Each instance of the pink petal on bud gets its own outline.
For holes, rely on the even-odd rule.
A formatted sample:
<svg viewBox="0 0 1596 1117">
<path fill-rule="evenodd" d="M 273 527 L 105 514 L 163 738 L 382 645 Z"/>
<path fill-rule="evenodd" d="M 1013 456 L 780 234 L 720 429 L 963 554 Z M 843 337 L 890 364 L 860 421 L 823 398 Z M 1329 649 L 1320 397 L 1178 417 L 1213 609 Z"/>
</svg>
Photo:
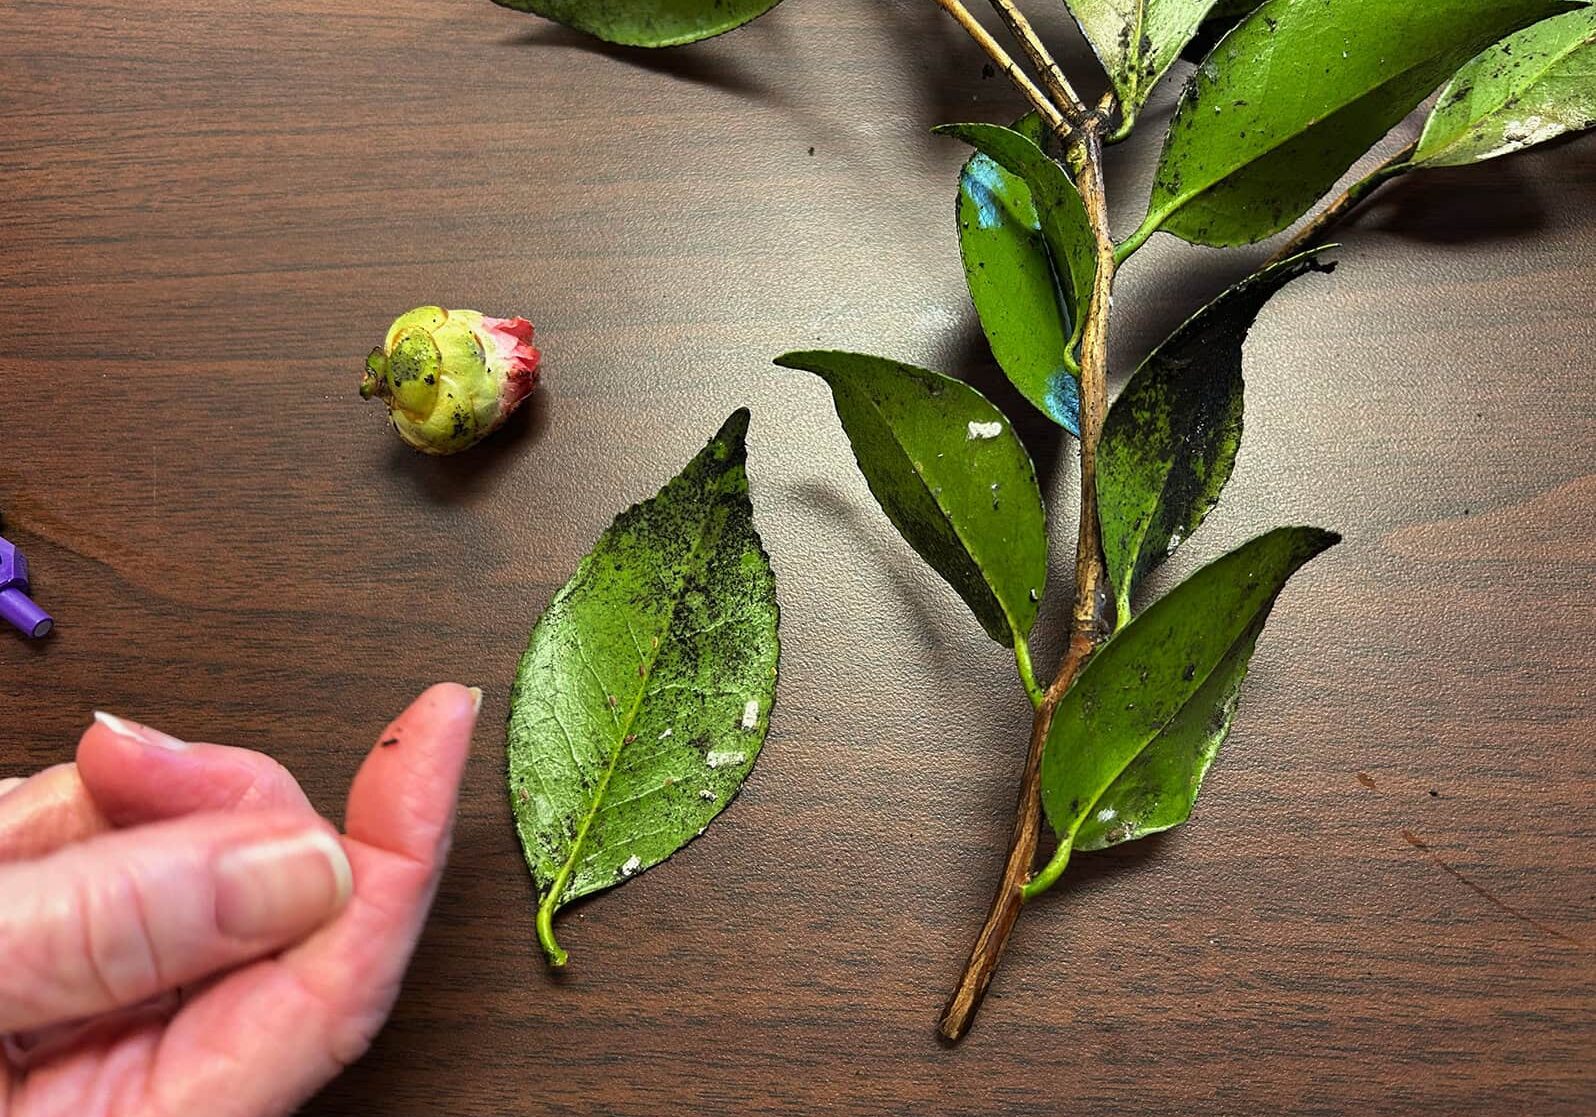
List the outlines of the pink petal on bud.
<svg viewBox="0 0 1596 1117">
<path fill-rule="evenodd" d="M 502 415 L 507 417 L 532 391 L 537 381 L 541 354 L 533 344 L 534 324 L 521 317 L 502 319 L 483 315 L 481 322 L 481 337 L 489 367 L 505 378 L 500 398 Z"/>
</svg>

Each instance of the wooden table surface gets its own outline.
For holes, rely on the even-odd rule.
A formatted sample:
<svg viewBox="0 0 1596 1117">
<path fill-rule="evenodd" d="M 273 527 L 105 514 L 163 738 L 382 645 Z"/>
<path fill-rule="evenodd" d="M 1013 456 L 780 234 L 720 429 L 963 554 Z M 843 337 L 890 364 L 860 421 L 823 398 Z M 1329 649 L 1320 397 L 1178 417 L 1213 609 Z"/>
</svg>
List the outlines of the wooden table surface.
<svg viewBox="0 0 1596 1117">
<path fill-rule="evenodd" d="M 335 818 L 350 775 L 384 721 L 431 680 L 454 678 L 488 692 L 448 873 L 395 1015 L 372 1052 L 307 1109 L 314 1114 L 1418 1113 L 1575 1115 L 1596 1112 L 1596 907 L 1593 533 L 1595 529 L 1596 140 L 1397 184 L 1347 233 L 1342 267 L 1279 295 L 1249 343 L 1248 437 L 1224 503 L 1160 585 L 1271 525 L 1306 521 L 1340 528 L 1347 541 L 1292 583 L 1264 636 L 1238 724 L 1189 827 L 1072 867 L 1070 884 L 1026 913 L 972 1037 L 954 1051 L 933 1042 L 933 1023 L 987 902 L 1006 838 L 1029 712 L 1004 655 L 892 532 L 858 476 L 822 385 L 768 363 L 785 348 L 819 345 L 876 351 L 965 374 L 1022 414 L 992 365 L 962 287 L 950 196 L 961 148 L 926 131 L 948 119 L 1008 119 L 1018 103 L 950 23 L 922 1 L 795 0 L 741 33 L 663 55 L 604 48 L 482 0 L 0 0 L 0 509 L 60 627 L 48 641 L 0 640 L 0 776 L 66 759 L 93 707 L 274 754 Z M 656 490 L 740 404 L 751 404 L 755 511 L 779 577 L 785 657 L 771 738 L 745 792 L 705 837 L 670 862 L 562 917 L 569 971 L 546 972 L 533 937 L 534 894 L 512 830 L 502 776 L 507 687 L 531 623 L 617 509 Z M 534 318 L 546 375 L 528 415 L 478 453 L 440 462 L 408 453 L 355 392 L 363 356 L 396 313 L 425 301 Z M 1162 236 L 1126 270 L 1118 295 L 1120 370 L 1261 254 L 1201 252 Z M 1172 96 L 1167 89 L 1110 176 L 1124 229 L 1134 224 Z M 1056 582 L 1068 583 L 1073 451 L 1023 419 L 1058 516 Z M 1058 608 L 1044 616 L 1043 659 L 1057 650 Z"/>
</svg>

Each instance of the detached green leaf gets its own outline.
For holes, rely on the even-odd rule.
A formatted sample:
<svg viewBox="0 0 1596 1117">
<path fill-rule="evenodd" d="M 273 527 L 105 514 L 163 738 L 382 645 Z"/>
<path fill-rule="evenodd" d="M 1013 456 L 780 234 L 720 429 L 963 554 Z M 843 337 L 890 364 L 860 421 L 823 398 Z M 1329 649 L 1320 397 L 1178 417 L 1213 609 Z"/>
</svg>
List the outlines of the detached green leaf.
<svg viewBox="0 0 1596 1117">
<path fill-rule="evenodd" d="M 1340 540 L 1334 533 L 1307 527 L 1281 528 L 1255 539 L 1197 572 L 1107 642 L 1088 663 L 1056 709 L 1042 759 L 1042 793 L 1045 810 L 1059 840 L 1059 851 L 1028 891 L 1034 894 L 1056 881 L 1078 839 L 1084 848 L 1097 848 L 1175 825 L 1185 819 L 1207 766 L 1225 733 L 1254 643 L 1281 589 L 1302 565 Z"/>
<path fill-rule="evenodd" d="M 791 352 L 776 359 L 776 365 L 816 373 L 831 387 L 837 411 L 869 488 L 899 533 L 960 594 L 992 639 L 1010 647 L 1027 636 L 1034 622 L 1047 571 L 1045 517 L 1032 461 L 1004 415 L 976 390 L 959 381 L 928 370 L 878 357 L 834 351 Z"/>
<path fill-rule="evenodd" d="M 1566 134 L 1596 127 L 1596 7 L 1560 14 L 1497 43 L 1463 67 L 1443 91 L 1427 123 L 1418 148 L 1410 162 L 1414 166 L 1454 166 L 1474 163 L 1516 152 Z"/>
<path fill-rule="evenodd" d="M 1278 263 L 1231 287 L 1171 335 L 1138 369 L 1107 415 L 1098 457 L 1098 492 L 1104 551 L 1118 606 L 1119 624 L 1129 621 L 1131 596 L 1141 579 L 1173 553 L 1194 532 L 1217 501 L 1232 472 L 1243 429 L 1243 344 L 1262 307 L 1286 284 L 1311 270 L 1332 270 L 1314 260 L 1317 250 Z"/>
<path fill-rule="evenodd" d="M 501 6 L 541 16 L 616 44 L 643 47 L 665 47 L 685 44 L 718 35 L 747 23 L 774 7 L 781 0 L 494 0 Z"/>
<path fill-rule="evenodd" d="M 522 848 L 543 895 L 537 918 L 539 936 L 552 965 L 566 960 L 551 931 L 554 912 L 579 897 L 618 884 L 664 860 L 692 839 L 733 799 L 755 762 L 768 728 L 779 652 L 773 575 L 752 521 L 745 466 L 748 411 L 735 412 L 705 449 L 655 497 L 619 515 L 535 625 L 512 688 L 508 740 L 510 793 Z"/>
<path fill-rule="evenodd" d="M 984 154 L 976 152 L 961 170 L 957 207 L 961 255 L 971 297 L 995 359 L 1008 378 L 1035 407 L 1079 437 L 1079 384 L 1067 361 L 1073 335 L 1073 309 L 1059 279 L 1027 184 Z M 1017 122 L 1014 128 L 1039 143 L 1043 126 L 1034 113 Z"/>
<path fill-rule="evenodd" d="M 1018 131 L 998 125 L 978 123 L 945 125 L 933 130 L 965 141 L 1025 183 L 1030 193 L 1041 228 L 1075 324 L 1070 343 L 1071 351 L 1085 320 L 1084 308 L 1090 298 L 1096 273 L 1096 245 L 1083 200 L 1063 166 L 1048 156 L 1032 139 Z M 1016 384 L 1032 399 L 1037 384 L 1021 385 Z M 1063 354 L 1059 354 L 1049 374 L 1062 367 Z M 1042 409 L 1051 415 L 1052 411 L 1044 401 Z"/>
<path fill-rule="evenodd" d="M 1108 75 L 1119 100 L 1125 121 L 1120 134 L 1128 133 L 1152 89 L 1175 60 L 1214 4 L 1214 0 L 1068 0 L 1068 5 Z"/>
<path fill-rule="evenodd" d="M 1223 247 L 1254 242 L 1284 229 L 1313 205 L 1362 154 L 1467 60 L 1498 39 L 1547 16 L 1570 10 L 1565 0 L 1312 0 L 1269 0 L 1227 36 L 1188 81 L 1171 126 L 1154 183 L 1148 219 L 1133 241 L 1159 227 L 1193 243 Z"/>
</svg>

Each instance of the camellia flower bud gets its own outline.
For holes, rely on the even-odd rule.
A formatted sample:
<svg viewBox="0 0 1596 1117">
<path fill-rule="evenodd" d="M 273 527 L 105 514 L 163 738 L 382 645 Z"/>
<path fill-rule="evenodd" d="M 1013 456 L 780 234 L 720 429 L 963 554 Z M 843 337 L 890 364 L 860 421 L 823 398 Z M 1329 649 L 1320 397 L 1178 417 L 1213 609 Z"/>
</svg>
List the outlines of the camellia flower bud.
<svg viewBox="0 0 1596 1117">
<path fill-rule="evenodd" d="M 451 310 L 424 305 L 399 316 L 388 331 L 384 345 L 371 351 L 361 389 L 362 398 L 378 397 L 388 404 L 392 426 L 406 443 L 429 454 L 452 454 L 470 447 L 498 428 L 532 391 L 537 379 L 541 353 L 532 345 L 533 325 L 523 318 L 497 319 L 472 310 Z"/>
</svg>

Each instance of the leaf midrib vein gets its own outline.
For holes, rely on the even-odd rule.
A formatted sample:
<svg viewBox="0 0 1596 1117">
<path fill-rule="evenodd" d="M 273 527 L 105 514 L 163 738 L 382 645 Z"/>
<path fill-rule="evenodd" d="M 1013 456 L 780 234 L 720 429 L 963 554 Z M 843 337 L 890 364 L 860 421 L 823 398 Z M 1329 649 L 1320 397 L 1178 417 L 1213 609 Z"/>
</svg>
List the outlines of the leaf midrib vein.
<svg viewBox="0 0 1596 1117">
<path fill-rule="evenodd" d="M 624 723 L 610 707 L 611 716 L 616 720 L 617 734 L 608 763 L 595 789 L 586 815 L 580 825 L 562 865 L 550 887 L 546 902 L 557 909 L 584 847 L 591 827 L 598 815 L 609 783 L 616 769 L 644 699 L 648 694 L 654 668 L 665 647 L 676 619 L 689 572 L 699 565 L 699 558 L 708 535 L 711 516 L 706 512 L 687 562 L 683 564 L 684 574 L 671 589 L 672 609 L 660 634 L 658 646 L 651 648 L 651 655 L 642 663 L 643 673 L 636 697 L 628 708 Z M 607 688 L 595 677 L 607 698 Z M 578 641 L 579 651 L 586 662 L 586 656 Z M 714 508 L 714 499 L 712 495 L 709 510 Z"/>
</svg>

